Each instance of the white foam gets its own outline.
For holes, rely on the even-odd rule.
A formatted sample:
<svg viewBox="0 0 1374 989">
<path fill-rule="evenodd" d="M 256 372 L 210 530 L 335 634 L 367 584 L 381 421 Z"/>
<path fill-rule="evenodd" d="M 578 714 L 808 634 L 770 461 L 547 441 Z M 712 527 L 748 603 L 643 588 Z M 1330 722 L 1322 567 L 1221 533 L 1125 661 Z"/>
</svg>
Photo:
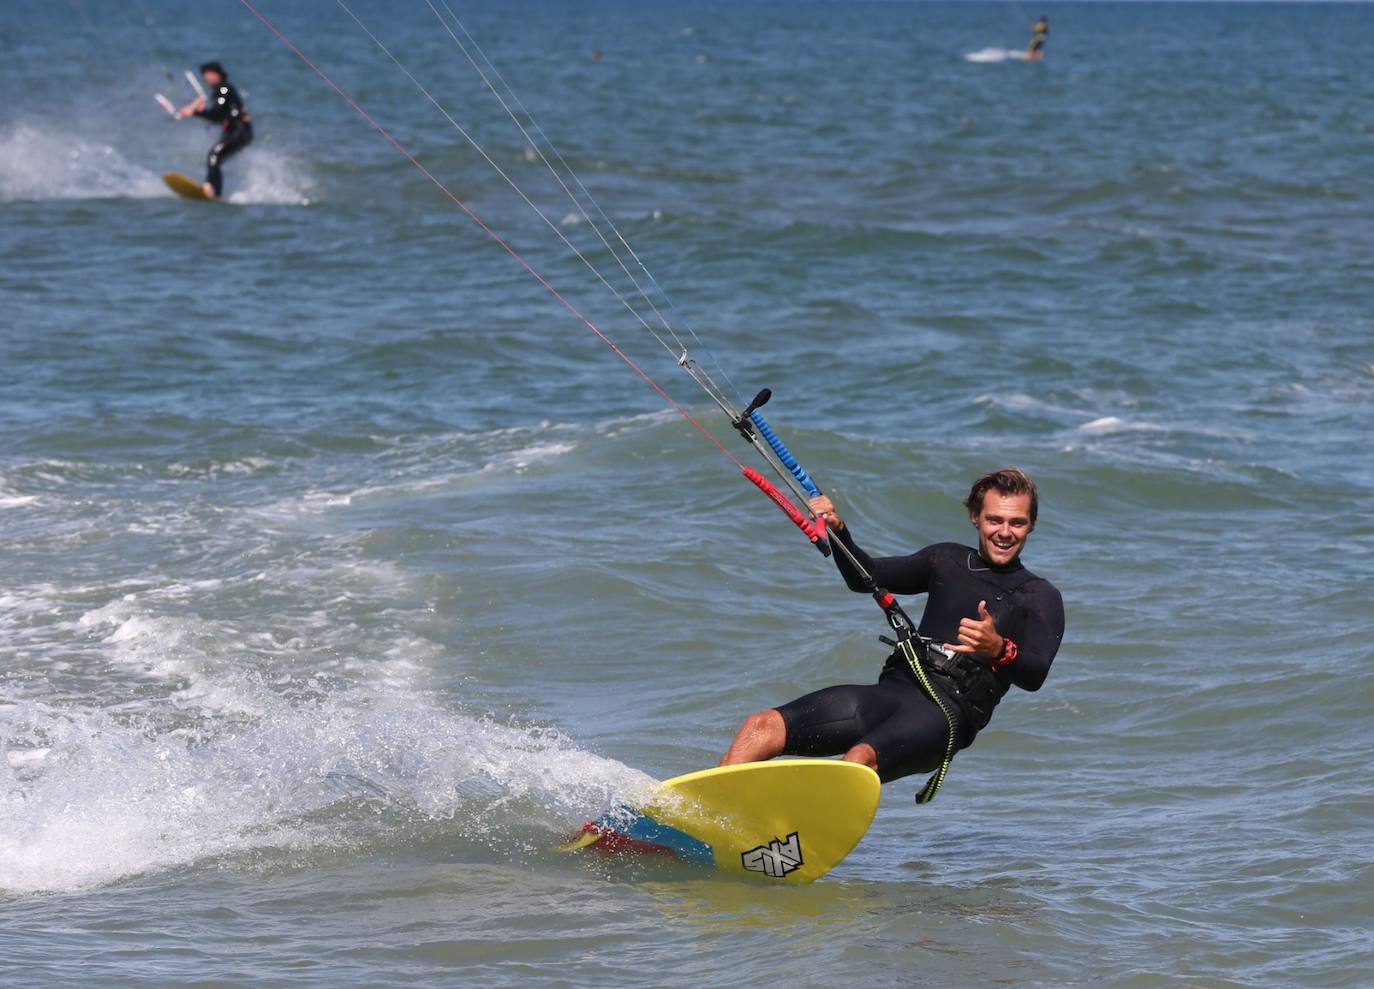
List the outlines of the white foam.
<svg viewBox="0 0 1374 989">
<path fill-rule="evenodd" d="M 45 748 L 17 749 L 12 749 L 6 752 L 6 760 L 9 766 L 14 769 L 28 769 L 40 766 L 47 758 L 52 749 L 44 747 Z"/>
<path fill-rule="evenodd" d="M 178 708 L 238 716 L 262 716 L 271 706 L 262 687 L 236 665 L 226 661 L 238 653 L 247 653 L 249 648 L 232 627 L 187 616 L 174 617 L 149 611 L 136 594 L 128 594 L 104 606 L 84 613 L 76 623 L 82 628 L 95 631 L 108 630 L 101 640 L 108 648 L 106 658 L 140 676 L 171 684 L 175 691 L 166 698 Z"/>
<path fill-rule="evenodd" d="M 1004 395 L 998 394 L 985 394 L 977 395 L 974 401 L 978 403 L 987 405 L 998 404 L 1012 408 L 1036 408 L 1047 407 L 1042 401 L 1024 393 L 1013 393 Z"/>
<path fill-rule="evenodd" d="M 166 469 L 169 474 L 176 477 L 217 479 L 226 476 L 247 476 L 261 473 L 276 469 L 278 465 L 269 458 L 250 456 L 234 460 L 214 461 L 207 464 L 193 464 L 173 463 L 168 465 Z"/>
<path fill-rule="evenodd" d="M 1149 423 L 1125 420 L 1116 416 L 1109 415 L 1094 419 L 1077 427 L 1079 432 L 1097 435 L 1103 435 L 1127 432 L 1160 432 L 1163 427 Z"/>
<path fill-rule="evenodd" d="M 444 473 L 431 477 L 412 480 L 370 485 L 342 494 L 332 494 L 321 492 L 308 493 L 305 497 L 308 505 L 315 508 L 346 507 L 351 505 L 355 499 L 362 499 L 375 496 L 387 496 L 417 494 L 425 491 L 453 486 L 470 476 L 469 473 Z"/>
<path fill-rule="evenodd" d="M 1176 424 L 1167 426 L 1145 421 L 1124 419 L 1113 414 L 1096 418 L 1077 427 L 1078 432 L 1096 435 L 1107 435 L 1129 433 L 1158 433 L 1181 434 L 1242 442 L 1250 440 L 1249 435 L 1242 432 L 1195 424 L 1181 425 Z"/>
<path fill-rule="evenodd" d="M 578 444 L 570 442 L 545 442 L 535 444 L 503 454 L 493 459 L 483 466 L 483 472 L 506 470 L 516 473 L 522 473 L 534 464 L 555 459 L 576 449 Z"/>
<path fill-rule="evenodd" d="M 1091 414 L 1078 409 L 1048 402 L 1025 393 L 1012 393 L 1008 394 L 984 393 L 975 397 L 974 401 L 980 405 L 1025 411 L 1030 410 L 1068 417 L 1081 418 Z"/>
<path fill-rule="evenodd" d="M 249 147 L 229 160 L 224 167 L 226 194 L 226 202 L 237 205 L 259 204 L 304 206 L 312 203 L 313 184 L 305 167 L 294 159 L 277 151 L 255 145 Z"/>
<path fill-rule="evenodd" d="M 37 503 L 40 498 L 36 495 L 27 495 L 18 493 L 9 485 L 4 477 L 0 475 L 0 509 L 23 507 Z"/>
<path fill-rule="evenodd" d="M 628 433 L 636 432 L 646 426 L 654 426 L 678 420 L 679 414 L 674 408 L 661 408 L 651 411 L 605 421 L 597 425 L 597 430 L 601 435 L 609 437 L 619 437 Z"/>
<path fill-rule="evenodd" d="M 577 443 L 572 441 L 542 441 L 495 454 L 478 468 L 470 470 L 448 471 L 430 476 L 404 477 L 372 484 L 346 491 L 311 491 L 296 499 L 281 501 L 258 510 L 266 514 L 288 516 L 300 513 L 320 513 L 353 506 L 357 502 L 371 498 L 400 497 L 438 490 L 453 489 L 473 483 L 482 475 L 497 473 L 521 474 L 538 464 L 554 460 L 577 449 Z M 487 435 L 491 437 L 510 435 L 515 430 L 499 430 Z M 437 458 L 427 457 L 424 467 L 428 469 L 429 461 Z M 530 430 L 520 428 L 519 433 L 527 434 Z"/>
<path fill-rule="evenodd" d="M 308 511 L 322 511 L 333 508 L 347 507 L 351 505 L 353 497 L 351 494 L 341 494 L 326 492 L 307 492 L 301 500 L 301 506 Z"/>
<path fill-rule="evenodd" d="M 1030 60 L 1026 50 L 1010 49 L 995 47 L 989 47 L 976 51 L 967 53 L 963 56 L 966 61 L 974 63 L 996 63 L 1011 60 Z"/>
<path fill-rule="evenodd" d="M 151 198 L 169 193 L 157 172 L 129 161 L 113 146 L 98 140 L 88 139 L 72 131 L 23 122 L 0 129 L 0 202 L 127 197 L 132 198 Z"/>
<path fill-rule="evenodd" d="M 95 708 L 30 705 L 0 706 L 0 741 L 8 751 L 0 766 L 0 890 L 12 893 L 81 889 L 264 848 L 329 848 L 388 842 L 389 833 L 406 828 L 416 813 L 431 821 L 450 821 L 457 836 L 490 842 L 504 830 L 540 825 L 554 835 L 618 802 L 640 799 L 653 780 L 623 764 L 576 749 L 555 732 L 496 723 L 451 712 L 410 691 L 356 689 L 295 703 L 280 699 L 255 722 L 177 727 L 151 719 L 117 719 Z M 375 814 L 351 815 L 360 800 L 370 800 Z"/>
</svg>

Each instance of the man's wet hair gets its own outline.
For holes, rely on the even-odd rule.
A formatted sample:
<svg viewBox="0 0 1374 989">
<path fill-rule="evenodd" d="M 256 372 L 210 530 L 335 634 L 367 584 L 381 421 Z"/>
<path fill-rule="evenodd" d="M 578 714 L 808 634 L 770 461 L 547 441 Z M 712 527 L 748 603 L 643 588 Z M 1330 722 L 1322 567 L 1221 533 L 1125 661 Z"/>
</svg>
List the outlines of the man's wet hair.
<svg viewBox="0 0 1374 989">
<path fill-rule="evenodd" d="M 992 489 L 1005 496 L 1028 495 L 1030 500 L 1029 514 L 1031 525 L 1035 524 L 1038 513 L 1038 493 L 1035 483 L 1022 469 L 1014 467 L 1007 467 L 983 475 L 974 482 L 964 503 L 971 516 L 977 517 L 981 512 L 986 493 Z"/>
</svg>

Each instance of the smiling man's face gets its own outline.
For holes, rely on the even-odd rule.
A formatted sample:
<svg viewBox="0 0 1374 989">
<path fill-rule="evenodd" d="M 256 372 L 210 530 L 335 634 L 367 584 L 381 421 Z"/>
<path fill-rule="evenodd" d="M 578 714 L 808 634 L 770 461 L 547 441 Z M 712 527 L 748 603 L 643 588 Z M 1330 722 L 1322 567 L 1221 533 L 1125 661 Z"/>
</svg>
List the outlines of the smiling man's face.
<svg viewBox="0 0 1374 989">
<path fill-rule="evenodd" d="M 1015 560 L 1022 550 L 1034 526 L 1030 518 L 1030 494 L 1008 495 L 992 488 L 984 494 L 981 510 L 970 518 L 979 532 L 979 551 L 984 560 L 995 565 L 1006 565 Z"/>
</svg>

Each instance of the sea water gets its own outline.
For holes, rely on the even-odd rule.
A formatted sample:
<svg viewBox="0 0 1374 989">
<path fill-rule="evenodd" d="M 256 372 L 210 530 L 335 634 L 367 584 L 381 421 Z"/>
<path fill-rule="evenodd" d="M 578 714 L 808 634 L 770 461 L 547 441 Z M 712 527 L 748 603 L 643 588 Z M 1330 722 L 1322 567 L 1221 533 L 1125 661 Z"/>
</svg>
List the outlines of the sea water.
<svg viewBox="0 0 1374 989">
<path fill-rule="evenodd" d="M 881 617 L 684 421 L 239 4 L 52 2 L 0 6 L 0 985 L 11 986 L 895 986 L 1362 987 L 1374 968 L 1370 752 L 1374 604 L 1374 317 L 1374 91 L 1366 65 L 1374 10 L 1321 4 L 481 3 L 454 8 L 676 304 L 742 396 L 771 386 L 770 419 L 876 554 L 972 537 L 959 501 L 977 472 L 1014 462 L 1038 478 L 1044 507 L 1024 559 L 1065 594 L 1068 634 L 1044 689 L 1012 693 L 931 806 L 913 805 L 919 778 L 889 785 L 871 834 L 829 878 L 807 889 L 758 887 L 610 867 L 549 850 L 571 827 L 661 778 L 714 764 L 742 716 L 829 683 L 872 680 L 883 660 Z M 336 4 L 264 0 L 262 12 L 740 458 L 748 450 L 659 345 Z M 352 8 L 597 268 L 626 279 L 423 2 Z M 174 199 L 159 173 L 200 173 L 211 130 L 166 117 L 152 97 L 191 98 L 181 71 L 220 58 L 247 99 L 258 137 L 226 166 L 226 206 Z M 984 56 L 1021 50 L 1040 13 L 1053 25 L 1044 63 Z"/>
</svg>

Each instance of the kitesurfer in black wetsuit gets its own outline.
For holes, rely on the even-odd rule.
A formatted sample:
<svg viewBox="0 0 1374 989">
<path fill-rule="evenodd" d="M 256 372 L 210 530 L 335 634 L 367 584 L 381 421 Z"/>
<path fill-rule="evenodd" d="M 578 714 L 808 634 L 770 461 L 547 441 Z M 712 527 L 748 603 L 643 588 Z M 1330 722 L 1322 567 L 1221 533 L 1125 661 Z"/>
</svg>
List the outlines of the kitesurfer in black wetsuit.
<svg viewBox="0 0 1374 989">
<path fill-rule="evenodd" d="M 1019 469 L 1003 469 L 977 479 L 965 503 L 979 536 L 977 548 L 941 542 L 908 556 L 873 558 L 859 548 L 828 497 L 813 498 L 811 506 L 880 586 L 896 594 L 928 594 L 918 633 L 930 641 L 925 666 L 943 705 L 927 694 L 900 649 L 889 657 L 876 684 L 832 686 L 747 718 L 720 764 L 724 765 L 765 760 L 778 755 L 837 756 L 872 767 L 884 782 L 937 769 L 947 754 L 951 729 L 958 749 L 967 747 L 990 720 L 993 709 L 1012 685 L 1033 691 L 1043 684 L 1064 633 L 1063 600 L 1054 585 L 1023 567 L 1019 556 L 1035 523 L 1039 501 L 1033 481 Z M 834 557 L 851 590 L 868 591 L 843 551 Z"/>
<path fill-rule="evenodd" d="M 200 70 L 208 90 L 209 101 L 200 97 L 177 111 L 178 119 L 190 116 L 196 116 L 220 126 L 222 134 L 207 155 L 207 171 L 204 189 L 209 198 L 219 198 L 222 194 L 223 181 L 221 167 L 224 160 L 250 144 L 253 138 L 251 119 L 237 91 L 227 80 L 227 73 L 219 62 L 212 61 L 201 65 Z"/>
</svg>

